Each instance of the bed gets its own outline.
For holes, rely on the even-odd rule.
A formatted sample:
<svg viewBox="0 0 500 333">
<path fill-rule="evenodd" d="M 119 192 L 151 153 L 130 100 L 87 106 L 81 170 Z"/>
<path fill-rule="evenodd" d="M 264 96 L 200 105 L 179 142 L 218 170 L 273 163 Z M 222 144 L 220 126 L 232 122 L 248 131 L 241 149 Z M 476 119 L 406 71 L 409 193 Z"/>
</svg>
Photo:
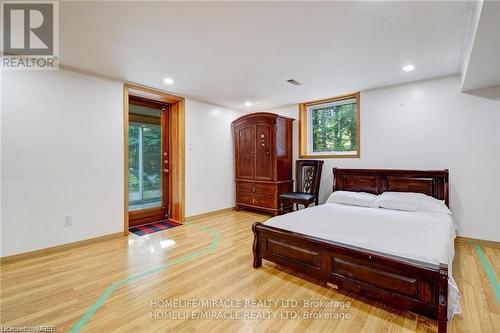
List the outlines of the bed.
<svg viewBox="0 0 500 333">
<path fill-rule="evenodd" d="M 455 230 L 451 216 L 432 213 L 398 211 L 378 208 L 356 207 L 333 203 L 328 203 L 270 219 L 264 224 L 257 222 L 251 226 L 254 234 L 253 251 L 253 268 L 259 268 L 265 259 L 309 275 L 332 286 L 374 299 L 399 309 L 411 311 L 437 320 L 438 332 L 446 332 L 448 318 L 460 311 L 459 294 L 450 272 L 453 259 Z M 386 192 L 411 192 L 422 193 L 444 201 L 449 207 L 448 180 L 448 171 L 390 170 L 368 169 L 345 169 L 333 168 L 333 190 L 364 192 L 379 194 Z"/>
</svg>

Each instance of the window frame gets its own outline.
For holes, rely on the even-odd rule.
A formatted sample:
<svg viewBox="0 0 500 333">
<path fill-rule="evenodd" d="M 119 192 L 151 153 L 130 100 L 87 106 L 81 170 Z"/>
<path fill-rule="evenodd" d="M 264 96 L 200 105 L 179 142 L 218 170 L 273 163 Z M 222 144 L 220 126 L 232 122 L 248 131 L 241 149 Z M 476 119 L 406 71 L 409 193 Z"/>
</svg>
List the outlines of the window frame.
<svg viewBox="0 0 500 333">
<path fill-rule="evenodd" d="M 323 159 L 330 158 L 360 158 L 361 149 L 360 132 L 360 92 L 355 92 L 324 99 L 306 102 L 299 104 L 299 158 L 319 158 Z M 308 107 L 318 105 L 350 100 L 355 98 L 356 104 L 356 135 L 357 149 L 354 154 L 333 154 L 330 152 L 320 154 L 309 151 L 310 146 L 310 141 L 312 137 L 312 133 L 310 133 L 309 123 L 310 116 L 308 113 Z"/>
</svg>

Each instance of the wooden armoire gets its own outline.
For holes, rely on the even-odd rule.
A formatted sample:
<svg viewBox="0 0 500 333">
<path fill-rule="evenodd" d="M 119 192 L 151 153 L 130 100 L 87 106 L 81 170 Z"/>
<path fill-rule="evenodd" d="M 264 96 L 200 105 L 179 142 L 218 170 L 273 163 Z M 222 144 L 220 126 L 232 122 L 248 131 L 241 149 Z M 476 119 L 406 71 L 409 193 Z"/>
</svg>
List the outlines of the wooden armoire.
<svg viewBox="0 0 500 333">
<path fill-rule="evenodd" d="M 271 113 L 261 112 L 243 116 L 233 122 L 235 146 L 236 206 L 236 210 L 246 208 L 263 211 L 278 215 L 280 211 L 279 202 L 279 194 L 293 191 L 292 166 L 292 124 L 294 119 Z"/>
</svg>

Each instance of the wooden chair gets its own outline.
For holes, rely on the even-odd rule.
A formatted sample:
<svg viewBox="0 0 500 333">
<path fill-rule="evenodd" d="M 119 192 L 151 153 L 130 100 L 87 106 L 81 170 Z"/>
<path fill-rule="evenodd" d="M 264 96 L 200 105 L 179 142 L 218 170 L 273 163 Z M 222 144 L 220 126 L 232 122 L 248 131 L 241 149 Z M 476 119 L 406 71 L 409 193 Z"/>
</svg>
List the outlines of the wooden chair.
<svg viewBox="0 0 500 333">
<path fill-rule="evenodd" d="M 295 204 L 298 211 L 298 205 L 302 204 L 306 209 L 313 201 L 317 206 L 319 202 L 319 191 L 321 178 L 322 168 L 324 161 L 318 160 L 296 160 L 296 192 L 292 192 L 282 193 L 280 196 L 280 211 L 282 214 L 293 210 L 293 205 Z"/>
</svg>

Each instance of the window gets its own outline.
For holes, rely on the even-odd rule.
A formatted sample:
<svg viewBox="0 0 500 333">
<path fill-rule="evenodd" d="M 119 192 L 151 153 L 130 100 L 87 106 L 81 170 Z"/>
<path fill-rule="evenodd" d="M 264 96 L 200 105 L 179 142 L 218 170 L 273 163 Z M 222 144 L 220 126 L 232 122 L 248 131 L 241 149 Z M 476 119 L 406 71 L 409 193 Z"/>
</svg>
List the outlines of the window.
<svg viewBox="0 0 500 333">
<path fill-rule="evenodd" d="M 359 111 L 359 93 L 355 93 L 327 99 L 303 103 L 299 105 L 300 115 L 299 141 L 300 157 L 303 158 L 313 157 L 320 158 L 349 157 L 360 157 L 360 143 L 359 124 L 360 120 Z"/>
</svg>

